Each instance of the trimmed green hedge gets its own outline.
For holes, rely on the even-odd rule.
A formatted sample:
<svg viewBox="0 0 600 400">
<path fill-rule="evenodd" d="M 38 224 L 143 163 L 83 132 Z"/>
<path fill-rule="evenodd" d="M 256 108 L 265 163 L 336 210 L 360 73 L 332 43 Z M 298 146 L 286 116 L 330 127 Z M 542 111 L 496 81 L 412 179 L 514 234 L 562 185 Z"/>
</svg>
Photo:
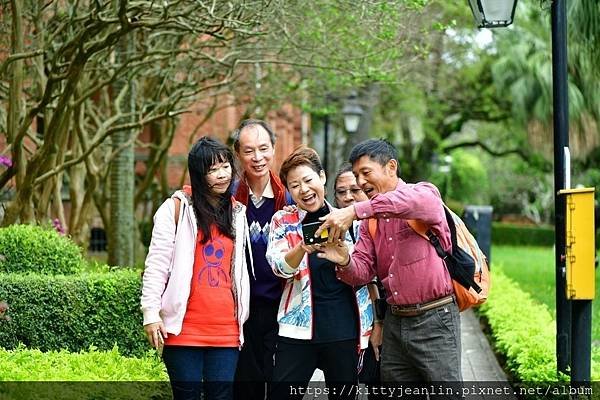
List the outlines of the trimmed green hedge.
<svg viewBox="0 0 600 400">
<path fill-rule="evenodd" d="M 142 326 L 142 317 L 139 307 L 139 298 L 141 290 L 141 280 L 139 272 L 128 270 L 121 270 L 108 273 L 93 273 L 74 276 L 51 276 L 36 274 L 0 274 L 0 299 L 8 302 L 10 321 L 0 321 L 0 346 L 9 349 L 17 348 L 20 342 L 29 348 L 35 348 L 44 351 L 64 349 L 71 351 L 78 351 L 86 349 L 93 345 L 102 350 L 110 350 L 116 344 L 123 355 L 140 355 L 146 352 L 149 348 L 144 336 Z"/>
<path fill-rule="evenodd" d="M 101 352 L 94 349 L 81 353 L 70 353 L 66 351 L 44 353 L 38 350 L 19 349 L 10 351 L 0 350 L 0 391 L 2 399 L 77 399 L 112 399 L 118 400 L 149 399 L 172 399 L 171 391 L 164 365 L 152 350 L 140 358 L 128 358 L 121 356 L 116 348 L 107 352 Z"/>
<path fill-rule="evenodd" d="M 544 384 L 550 382 L 568 382 L 568 377 L 563 375 L 557 378 L 555 348 L 556 323 L 548 308 L 543 304 L 535 302 L 528 293 L 522 290 L 501 271 L 501 266 L 494 265 L 493 269 L 492 286 L 488 301 L 480 307 L 480 311 L 486 318 L 491 328 L 496 351 L 503 355 L 507 361 L 505 367 L 515 380 L 529 384 Z M 597 381 L 600 377 L 600 365 L 595 351 L 592 363 L 592 380 Z"/>
<path fill-rule="evenodd" d="M 554 231 L 553 227 L 543 226 L 536 226 L 518 225 L 494 222 L 492 225 L 492 243 L 498 245 L 540 246 L 550 246 L 554 245 Z"/>
<path fill-rule="evenodd" d="M 72 353 L 64 350 L 58 351 L 43 352 L 39 350 L 26 349 L 22 347 L 12 350 L 6 350 L 0 349 L 0 381 L 157 381 L 169 381 L 163 363 L 153 350 L 149 350 L 139 358 L 128 358 L 121 355 L 116 347 L 108 351 L 99 351 L 93 347 L 84 352 Z"/>
<path fill-rule="evenodd" d="M 53 229 L 30 225 L 11 225 L 0 230 L 0 273 L 27 272 L 32 272 L 48 274 L 75 274 L 81 272 L 85 263 L 81 249 L 67 237 L 60 235 Z"/>
</svg>

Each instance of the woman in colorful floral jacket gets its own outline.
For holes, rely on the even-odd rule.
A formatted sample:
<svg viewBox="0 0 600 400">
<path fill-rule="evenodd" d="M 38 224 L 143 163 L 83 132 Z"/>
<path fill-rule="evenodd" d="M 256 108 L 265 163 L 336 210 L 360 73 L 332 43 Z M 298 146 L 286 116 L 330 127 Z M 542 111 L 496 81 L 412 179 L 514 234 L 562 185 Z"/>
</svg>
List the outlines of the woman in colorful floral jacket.
<svg viewBox="0 0 600 400">
<path fill-rule="evenodd" d="M 280 172 L 280 177 L 297 205 L 294 211 L 278 211 L 272 218 L 267 256 L 275 274 L 287 279 L 278 311 L 279 335 L 275 359 L 272 394 L 272 399 L 286 399 L 301 391 L 294 390 L 294 385 L 306 386 L 316 368 L 323 370 L 331 398 L 337 398 L 342 394 L 352 398 L 355 393 L 341 393 L 342 384 L 357 384 L 357 370 L 359 350 L 367 347 L 373 321 L 373 310 L 366 285 L 356 289 L 338 280 L 335 274 L 335 265 L 319 255 L 319 245 L 306 245 L 303 239 L 303 226 L 311 222 L 317 222 L 320 217 L 329 213 L 332 207 L 325 201 L 325 186 L 326 178 L 317 153 L 312 149 L 301 147 L 293 152 L 283 163 Z M 352 244 L 349 234 L 347 241 Z"/>
</svg>

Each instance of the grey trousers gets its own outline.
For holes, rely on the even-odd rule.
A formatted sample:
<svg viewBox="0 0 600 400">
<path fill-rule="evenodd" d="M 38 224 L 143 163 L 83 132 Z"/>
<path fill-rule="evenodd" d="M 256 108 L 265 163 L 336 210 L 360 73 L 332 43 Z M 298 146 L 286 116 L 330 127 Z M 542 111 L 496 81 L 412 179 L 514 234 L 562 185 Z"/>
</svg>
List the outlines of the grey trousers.
<svg viewBox="0 0 600 400">
<path fill-rule="evenodd" d="M 400 317 L 392 315 L 388 308 L 385 318 L 383 333 L 383 341 L 381 357 L 381 381 L 390 384 L 401 382 L 423 383 L 428 382 L 445 382 L 453 386 L 462 383 L 461 362 L 460 317 L 456 303 L 450 303 L 425 312 L 421 315 L 410 317 Z"/>
</svg>

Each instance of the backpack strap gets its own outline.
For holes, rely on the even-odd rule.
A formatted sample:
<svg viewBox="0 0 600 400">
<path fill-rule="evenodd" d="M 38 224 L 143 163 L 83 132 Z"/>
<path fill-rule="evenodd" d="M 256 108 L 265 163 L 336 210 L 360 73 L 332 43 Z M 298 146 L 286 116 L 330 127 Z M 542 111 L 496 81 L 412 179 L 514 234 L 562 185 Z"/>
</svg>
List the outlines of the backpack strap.
<svg viewBox="0 0 600 400">
<path fill-rule="evenodd" d="M 429 238 L 427 234 L 429 230 L 429 227 L 423 222 L 419 220 L 411 219 L 407 220 L 406 219 L 407 224 L 418 234 L 424 238 L 428 240 L 429 240 Z"/>
<path fill-rule="evenodd" d="M 448 254 L 443 248 L 441 244 L 437 235 L 432 232 L 428 225 L 423 222 L 419 220 L 406 220 L 409 226 L 418 234 L 430 242 L 435 249 L 439 257 L 443 259 L 447 258 Z M 448 222 L 449 227 L 451 225 L 453 226 L 450 228 L 453 246 L 455 245 L 456 241 L 456 230 L 453 223 Z M 446 219 L 451 218 L 446 212 Z"/>
<path fill-rule="evenodd" d="M 456 258 L 453 253 L 459 250 L 457 242 L 457 234 L 455 222 L 448 208 L 444 204 L 445 217 L 451 234 L 452 254 L 444 250 L 437 235 L 431 231 L 426 224 L 417 220 L 407 220 L 407 222 L 414 231 L 427 239 L 434 248 L 439 257 L 452 265 L 456 265 Z M 472 276 L 465 274 L 465 270 L 460 268 L 453 268 L 450 272 L 452 279 L 456 280 L 466 288 L 472 287 L 479 293 L 481 289 L 474 280 Z"/>
<path fill-rule="evenodd" d="M 423 237 L 428 240 L 427 232 L 429 228 L 426 224 L 421 221 L 417 220 L 406 220 L 410 227 L 417 233 Z M 368 230 L 371 237 L 375 239 L 377 228 L 378 222 L 376 218 L 368 218 Z"/>
<path fill-rule="evenodd" d="M 368 221 L 368 230 L 370 235 L 372 239 L 375 239 L 377 227 L 377 219 L 375 218 L 369 218 Z"/>
</svg>

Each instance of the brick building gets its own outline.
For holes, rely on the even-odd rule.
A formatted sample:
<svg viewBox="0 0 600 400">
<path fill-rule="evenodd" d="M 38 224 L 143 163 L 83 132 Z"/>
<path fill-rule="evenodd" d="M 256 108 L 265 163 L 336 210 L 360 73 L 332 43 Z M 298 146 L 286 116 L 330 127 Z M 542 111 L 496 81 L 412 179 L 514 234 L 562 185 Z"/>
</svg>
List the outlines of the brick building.
<svg viewBox="0 0 600 400">
<path fill-rule="evenodd" d="M 187 160 L 187 155 L 191 145 L 201 136 L 208 135 L 216 138 L 225 143 L 231 143 L 231 133 L 236 129 L 243 117 L 243 109 L 239 107 L 229 107 L 218 111 L 200 127 L 196 128 L 203 118 L 202 114 L 194 112 L 182 115 L 172 144 L 169 150 L 169 160 L 168 183 L 171 188 L 177 188 L 180 184 Z M 297 109 L 285 104 L 281 109 L 270 112 L 266 119 L 273 128 L 277 135 L 274 165 L 277 172 L 284 158 L 292 152 L 294 148 L 307 141 L 309 126 L 309 117 Z M 189 137 L 196 129 L 193 139 Z M 186 176 L 185 181 L 189 181 Z"/>
</svg>

